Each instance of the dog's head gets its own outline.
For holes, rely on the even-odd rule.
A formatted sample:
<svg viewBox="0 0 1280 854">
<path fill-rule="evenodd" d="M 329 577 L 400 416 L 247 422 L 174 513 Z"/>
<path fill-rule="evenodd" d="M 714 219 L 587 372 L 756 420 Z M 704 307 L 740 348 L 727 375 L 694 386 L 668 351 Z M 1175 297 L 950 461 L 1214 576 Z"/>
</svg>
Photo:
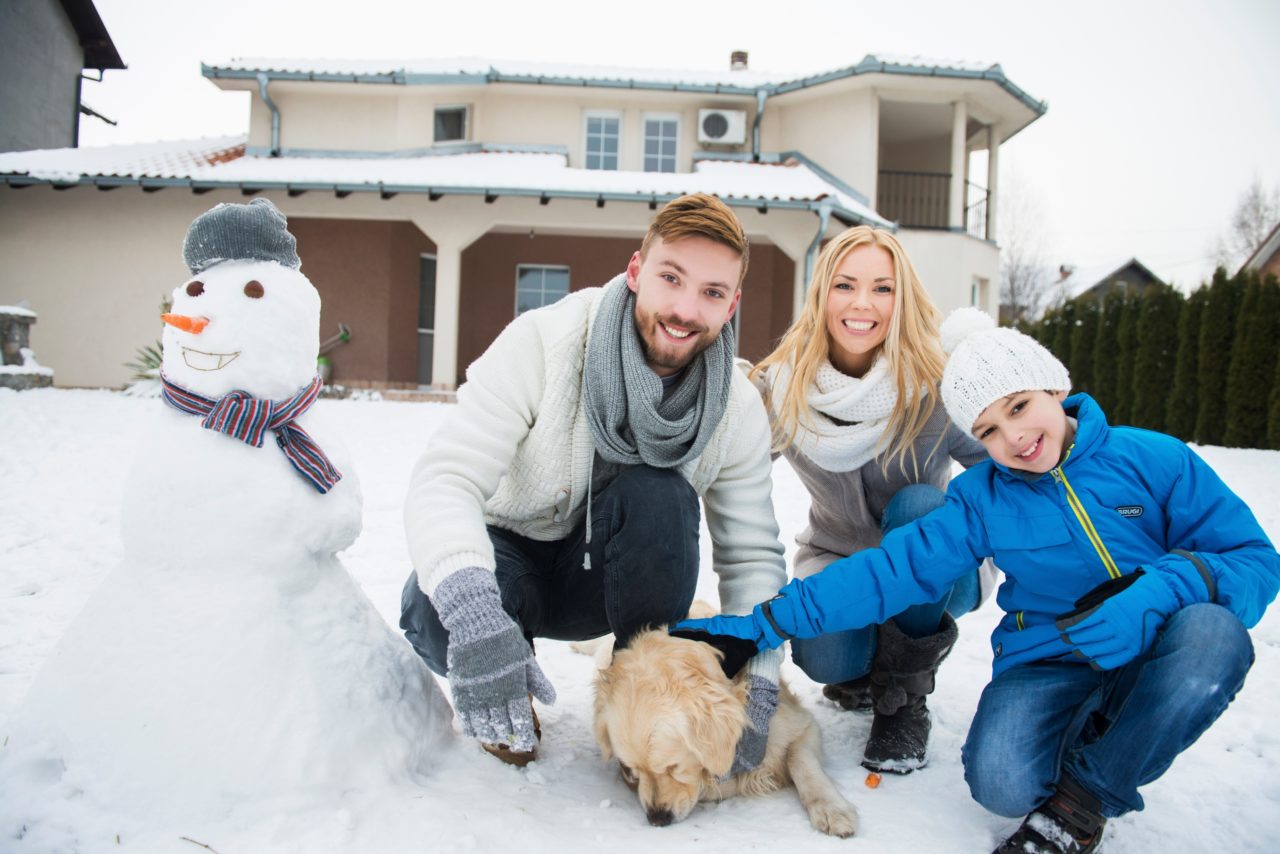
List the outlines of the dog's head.
<svg viewBox="0 0 1280 854">
<path fill-rule="evenodd" d="M 669 636 L 665 630 L 652 630 L 634 636 L 627 648 L 615 651 L 611 665 L 599 672 L 596 684 L 594 729 L 605 761 L 617 756 L 625 780 L 637 793 L 650 823 L 660 827 L 685 818 L 697 803 L 705 786 L 728 774 L 745 721 L 746 683 L 730 681 L 721 670 L 721 654 L 705 643 Z"/>
</svg>

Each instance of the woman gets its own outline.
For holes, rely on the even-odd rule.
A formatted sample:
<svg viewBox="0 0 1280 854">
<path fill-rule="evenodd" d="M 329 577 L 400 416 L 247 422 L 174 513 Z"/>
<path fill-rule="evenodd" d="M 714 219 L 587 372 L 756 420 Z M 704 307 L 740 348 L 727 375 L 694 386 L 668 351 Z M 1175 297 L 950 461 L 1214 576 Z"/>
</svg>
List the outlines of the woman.
<svg viewBox="0 0 1280 854">
<path fill-rule="evenodd" d="M 809 526 L 799 537 L 793 576 L 804 578 L 855 552 L 878 545 L 884 532 L 906 524 L 941 505 L 953 458 L 967 467 L 987 457 L 981 445 L 952 426 L 936 394 L 945 359 L 938 337 L 939 314 L 898 241 L 889 233 L 859 225 L 834 238 L 820 253 L 802 312 L 774 351 L 750 372 L 766 400 L 774 430 L 775 448 L 786 456 L 812 496 Z M 792 642 L 793 661 L 812 679 L 825 684 L 823 694 L 848 709 L 876 710 L 862 764 L 870 770 L 907 773 L 924 765 L 930 724 L 925 698 L 933 689 L 936 669 L 957 640 L 955 617 L 975 608 L 993 585 L 976 572 L 960 581 L 937 602 L 885 614 L 881 625 Z"/>
</svg>

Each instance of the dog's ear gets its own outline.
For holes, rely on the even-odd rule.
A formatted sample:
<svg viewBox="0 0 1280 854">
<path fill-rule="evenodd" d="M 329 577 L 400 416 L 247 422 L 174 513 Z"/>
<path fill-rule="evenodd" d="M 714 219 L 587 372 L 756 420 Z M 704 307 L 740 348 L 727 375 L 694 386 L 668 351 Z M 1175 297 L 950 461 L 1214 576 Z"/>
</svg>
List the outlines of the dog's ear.
<svg viewBox="0 0 1280 854">
<path fill-rule="evenodd" d="M 737 743 L 747 722 L 743 703 L 732 693 L 732 684 L 713 684 L 708 691 L 699 695 L 695 701 L 696 708 L 692 718 L 690 749 L 698 758 L 701 765 L 714 776 L 721 777 L 728 774 L 733 762 Z"/>
</svg>

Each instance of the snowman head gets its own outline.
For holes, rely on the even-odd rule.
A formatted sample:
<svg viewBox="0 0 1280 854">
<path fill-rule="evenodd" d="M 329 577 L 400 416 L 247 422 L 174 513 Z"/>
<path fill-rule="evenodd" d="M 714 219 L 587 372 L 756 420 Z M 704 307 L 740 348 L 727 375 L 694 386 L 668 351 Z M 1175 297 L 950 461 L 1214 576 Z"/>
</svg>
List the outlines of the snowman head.
<svg viewBox="0 0 1280 854">
<path fill-rule="evenodd" d="M 183 254 L 194 276 L 173 290 L 173 304 L 162 336 L 164 373 L 172 381 L 199 394 L 216 398 L 238 388 L 256 397 L 278 399 L 289 396 L 312 380 L 315 374 L 319 337 L 320 297 L 310 282 L 301 272 L 294 237 L 288 232 L 286 218 L 266 199 L 256 199 L 248 205 L 221 204 L 197 218 L 188 231 Z"/>
</svg>

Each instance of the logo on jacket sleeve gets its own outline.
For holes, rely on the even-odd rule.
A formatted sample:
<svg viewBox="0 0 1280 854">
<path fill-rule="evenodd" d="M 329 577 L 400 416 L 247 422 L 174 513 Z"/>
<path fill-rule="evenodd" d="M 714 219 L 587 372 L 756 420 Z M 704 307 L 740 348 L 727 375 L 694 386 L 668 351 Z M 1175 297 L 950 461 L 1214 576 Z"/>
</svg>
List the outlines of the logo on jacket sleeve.
<svg viewBox="0 0 1280 854">
<path fill-rule="evenodd" d="M 1116 508 L 1117 512 L 1123 517 L 1139 517 L 1143 515 L 1144 509 L 1141 505 L 1131 505 L 1129 506 L 1120 506 Z"/>
</svg>

